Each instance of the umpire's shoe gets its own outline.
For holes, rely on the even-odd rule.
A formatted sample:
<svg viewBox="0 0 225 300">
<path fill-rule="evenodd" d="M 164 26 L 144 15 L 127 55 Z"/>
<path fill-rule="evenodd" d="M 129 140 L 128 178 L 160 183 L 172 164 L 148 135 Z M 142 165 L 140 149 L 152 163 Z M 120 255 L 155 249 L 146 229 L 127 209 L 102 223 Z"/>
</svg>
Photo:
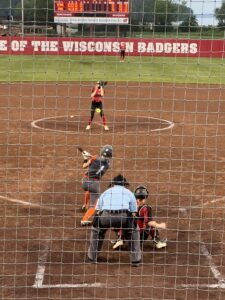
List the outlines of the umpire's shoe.
<svg viewBox="0 0 225 300">
<path fill-rule="evenodd" d="M 90 264 L 96 264 L 97 262 L 97 260 L 94 260 L 90 258 L 89 259 L 88 255 L 85 261 L 85 263 Z"/>
<path fill-rule="evenodd" d="M 140 267 L 141 265 L 141 261 L 135 261 L 137 262 L 132 262 L 131 265 L 133 267 Z"/>
</svg>

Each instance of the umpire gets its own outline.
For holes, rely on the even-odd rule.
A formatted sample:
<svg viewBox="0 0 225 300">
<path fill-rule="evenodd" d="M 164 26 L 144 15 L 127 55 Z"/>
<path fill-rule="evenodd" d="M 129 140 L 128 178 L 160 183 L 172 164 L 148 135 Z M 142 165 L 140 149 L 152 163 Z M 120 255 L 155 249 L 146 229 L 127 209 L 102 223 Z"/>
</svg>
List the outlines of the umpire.
<svg viewBox="0 0 225 300">
<path fill-rule="evenodd" d="M 94 218 L 93 225 L 91 230 L 90 245 L 88 251 L 88 257 L 89 261 L 93 262 L 97 262 L 98 254 L 102 247 L 105 235 L 108 229 L 112 228 L 115 229 L 123 229 L 125 240 L 127 241 L 128 245 L 131 255 L 131 264 L 136 267 L 140 265 L 141 259 L 140 238 L 136 223 L 134 217 L 137 211 L 137 207 L 136 200 L 132 192 L 127 188 L 129 184 L 125 178 L 120 174 L 114 178 L 110 188 L 105 191 L 100 197 L 97 204 L 96 209 L 96 214 Z"/>
</svg>

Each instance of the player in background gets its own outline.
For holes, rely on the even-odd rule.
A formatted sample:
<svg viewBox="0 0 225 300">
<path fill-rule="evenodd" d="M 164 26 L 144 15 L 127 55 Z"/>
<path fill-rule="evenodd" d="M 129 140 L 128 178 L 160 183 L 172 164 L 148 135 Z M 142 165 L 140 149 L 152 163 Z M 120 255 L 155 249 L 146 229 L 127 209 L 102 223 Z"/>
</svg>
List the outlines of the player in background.
<svg viewBox="0 0 225 300">
<path fill-rule="evenodd" d="M 147 240 L 150 236 L 153 241 L 154 242 L 157 249 L 165 248 L 167 245 L 166 241 L 160 239 L 159 229 L 166 229 L 166 223 L 158 223 L 154 221 L 152 211 L 152 207 L 147 204 L 146 205 L 146 200 L 148 197 L 149 193 L 146 187 L 142 185 L 138 185 L 140 186 L 137 186 L 134 192 L 135 197 L 137 202 L 138 211 L 136 216 L 137 222 L 140 232 L 140 238 L 141 242 Z M 116 249 L 124 244 L 123 238 L 123 234 L 120 230 L 118 233 L 119 238 L 113 247 L 113 249 Z"/>
<path fill-rule="evenodd" d="M 86 130 L 90 130 L 91 128 L 91 124 L 94 118 L 95 114 L 95 112 L 100 113 L 100 117 L 101 117 L 104 128 L 104 130 L 108 131 L 110 129 L 108 128 L 106 118 L 103 111 L 103 105 L 102 98 L 103 98 L 105 93 L 104 88 L 104 86 L 108 83 L 103 81 L 98 81 L 95 86 L 92 90 L 91 97 L 92 102 L 91 103 L 91 115 L 89 119 L 88 124 L 86 127 Z"/>
<path fill-rule="evenodd" d="M 88 208 L 81 221 L 81 225 L 90 225 L 91 223 L 90 217 L 91 218 L 95 212 L 95 206 L 100 194 L 100 181 L 110 166 L 110 162 L 113 153 L 113 149 L 111 145 L 104 145 L 100 152 L 100 156 L 96 155 L 92 156 L 87 152 L 82 154 L 84 159 L 83 164 L 83 168 L 87 170 L 82 179 L 82 187 L 85 192 L 85 198 L 88 191 L 90 198 L 90 207 Z M 83 209 L 85 202 L 82 208 Z"/>
<path fill-rule="evenodd" d="M 125 57 L 126 43 L 125 42 L 121 42 L 120 45 L 120 62 L 124 62 L 125 61 Z"/>
</svg>

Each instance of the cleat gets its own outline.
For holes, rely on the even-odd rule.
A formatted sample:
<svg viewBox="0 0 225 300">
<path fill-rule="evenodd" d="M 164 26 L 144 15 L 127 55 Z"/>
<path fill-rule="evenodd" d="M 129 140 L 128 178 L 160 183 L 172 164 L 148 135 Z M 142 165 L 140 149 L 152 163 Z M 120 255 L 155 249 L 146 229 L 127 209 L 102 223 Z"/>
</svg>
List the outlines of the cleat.
<svg viewBox="0 0 225 300">
<path fill-rule="evenodd" d="M 106 125 L 105 124 L 104 129 L 105 131 L 109 131 L 109 127 Z"/>
<path fill-rule="evenodd" d="M 88 220 L 84 221 L 82 219 L 81 224 L 83 226 L 88 226 L 92 224 L 92 222 Z"/>
<path fill-rule="evenodd" d="M 117 241 L 114 245 L 113 248 L 114 250 L 124 245 L 124 244 L 123 240 L 120 239 L 118 240 Z"/>
<path fill-rule="evenodd" d="M 113 239 L 112 241 L 111 239 L 111 244 L 116 244 L 118 240 L 119 239 Z"/>
<path fill-rule="evenodd" d="M 91 128 L 90 124 L 89 126 L 88 124 L 86 127 L 86 130 L 90 130 Z"/>
<path fill-rule="evenodd" d="M 161 240 L 157 241 L 154 241 L 157 249 L 165 248 L 167 246 L 167 242 L 165 240 L 159 241 Z"/>
</svg>

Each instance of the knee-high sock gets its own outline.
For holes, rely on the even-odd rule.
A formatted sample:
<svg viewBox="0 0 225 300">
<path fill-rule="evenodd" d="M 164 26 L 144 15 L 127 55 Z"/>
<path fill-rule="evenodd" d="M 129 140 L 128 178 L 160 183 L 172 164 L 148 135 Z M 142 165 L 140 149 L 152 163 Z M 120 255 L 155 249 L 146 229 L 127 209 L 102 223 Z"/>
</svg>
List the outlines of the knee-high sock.
<svg viewBox="0 0 225 300">
<path fill-rule="evenodd" d="M 95 202 L 94 206 L 89 208 L 84 215 L 82 219 L 82 221 L 87 221 L 95 214 L 96 208 L 95 210 L 98 198 Z"/>
</svg>

